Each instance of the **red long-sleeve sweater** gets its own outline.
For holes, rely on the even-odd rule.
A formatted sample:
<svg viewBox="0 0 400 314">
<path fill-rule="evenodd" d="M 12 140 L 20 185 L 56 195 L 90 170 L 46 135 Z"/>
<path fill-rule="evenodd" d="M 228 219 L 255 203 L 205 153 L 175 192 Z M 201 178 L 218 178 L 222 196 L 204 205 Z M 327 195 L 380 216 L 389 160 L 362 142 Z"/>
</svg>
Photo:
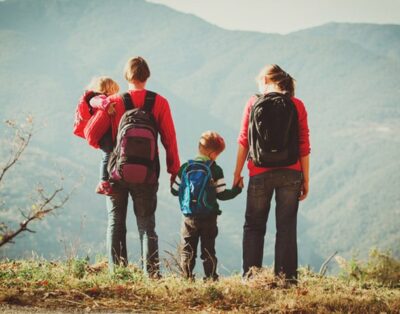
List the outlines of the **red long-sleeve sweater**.
<svg viewBox="0 0 400 314">
<path fill-rule="evenodd" d="M 175 129 L 169 104 L 165 98 L 158 94 L 157 94 L 152 112 L 158 127 L 162 143 L 166 151 L 167 172 L 175 176 L 178 172 L 180 167 L 180 163 Z M 109 103 L 115 103 L 115 115 L 112 116 L 109 122 L 115 135 L 121 118 L 125 111 L 125 107 L 121 96 L 117 95 L 108 96 Z M 146 90 L 129 90 L 133 103 L 140 108 L 144 105 Z"/>
<path fill-rule="evenodd" d="M 293 97 L 292 96 L 292 100 L 295 105 L 298 114 L 299 138 L 299 153 L 300 157 L 307 156 L 310 152 L 309 130 L 308 125 L 307 116 L 307 112 L 303 103 L 300 99 Z M 242 119 L 241 128 L 238 139 L 238 143 L 244 147 L 249 149 L 248 136 L 248 132 L 249 120 L 251 109 L 257 99 L 257 96 L 252 96 L 248 101 L 244 109 Z M 252 176 L 276 169 L 290 169 L 294 170 L 301 171 L 301 165 L 299 159 L 295 164 L 285 167 L 256 167 L 252 161 L 253 160 L 248 160 L 247 164 L 249 171 L 249 175 Z"/>
</svg>

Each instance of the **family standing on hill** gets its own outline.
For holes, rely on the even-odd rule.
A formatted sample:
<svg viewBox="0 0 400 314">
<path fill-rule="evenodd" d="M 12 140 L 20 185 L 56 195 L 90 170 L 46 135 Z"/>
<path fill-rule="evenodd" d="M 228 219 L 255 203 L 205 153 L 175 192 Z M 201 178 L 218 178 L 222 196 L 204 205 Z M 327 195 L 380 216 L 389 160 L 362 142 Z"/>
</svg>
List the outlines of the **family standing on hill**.
<svg viewBox="0 0 400 314">
<path fill-rule="evenodd" d="M 222 168 L 215 161 L 225 148 L 225 141 L 217 132 L 205 131 L 199 139 L 197 156 L 180 165 L 175 129 L 168 101 L 159 94 L 146 90 L 146 84 L 151 72 L 146 61 L 140 57 L 133 57 L 125 65 L 124 76 L 128 83 L 128 92 L 118 96 L 119 86 L 109 77 L 100 77 L 93 80 L 79 102 L 74 127 L 74 134 L 86 139 L 91 146 L 102 149 L 103 154 L 100 179 L 96 192 L 107 196 L 108 225 L 107 230 L 107 247 L 110 271 L 114 271 L 114 265 L 127 265 L 126 222 L 128 198 L 132 198 L 140 238 L 142 269 L 151 278 L 160 278 L 158 247 L 158 238 L 155 228 L 155 215 L 160 165 L 157 142 L 159 134 L 166 153 L 167 170 L 170 175 L 171 193 L 179 198 L 179 205 L 183 215 L 181 230 L 181 267 L 185 278 L 194 279 L 193 271 L 199 242 L 206 279 L 218 280 L 215 241 L 218 233 L 217 216 L 221 214 L 217 200 L 229 200 L 240 194 L 244 186 L 241 174 L 246 159 L 250 177 L 247 193 L 247 201 L 243 234 L 243 275 L 246 279 L 252 276 L 252 270 L 262 266 L 264 239 L 271 198 L 275 192 L 276 211 L 275 275 L 283 274 L 289 282 L 297 282 L 297 214 L 299 202 L 307 197 L 309 182 L 309 161 L 310 145 L 306 110 L 303 103 L 294 96 L 294 79 L 277 65 L 269 65 L 262 69 L 257 79 L 260 93 L 251 97 L 245 106 L 238 141 L 239 145 L 232 189 L 227 189 Z"/>
</svg>

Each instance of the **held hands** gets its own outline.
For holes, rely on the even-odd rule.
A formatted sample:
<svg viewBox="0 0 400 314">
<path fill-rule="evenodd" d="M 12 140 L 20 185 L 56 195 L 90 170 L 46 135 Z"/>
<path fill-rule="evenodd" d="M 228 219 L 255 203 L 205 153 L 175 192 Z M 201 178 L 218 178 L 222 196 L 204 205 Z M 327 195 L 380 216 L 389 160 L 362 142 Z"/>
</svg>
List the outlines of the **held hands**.
<svg viewBox="0 0 400 314">
<path fill-rule="evenodd" d="M 240 173 L 238 174 L 235 173 L 234 175 L 234 179 L 233 182 L 232 187 L 238 186 L 239 188 L 243 189 L 244 185 L 243 177 L 242 177 Z"/>
<path fill-rule="evenodd" d="M 303 181 L 302 186 L 301 184 L 301 189 L 299 199 L 299 201 L 302 201 L 306 199 L 309 191 L 309 181 Z"/>
<path fill-rule="evenodd" d="M 171 175 L 170 180 L 170 187 L 171 189 L 175 181 L 177 174 L 173 174 L 175 175 Z"/>
<path fill-rule="evenodd" d="M 244 187 L 244 183 L 243 179 L 245 178 L 241 177 L 240 176 L 240 180 L 238 184 L 236 185 L 240 188 L 243 189 Z"/>
</svg>

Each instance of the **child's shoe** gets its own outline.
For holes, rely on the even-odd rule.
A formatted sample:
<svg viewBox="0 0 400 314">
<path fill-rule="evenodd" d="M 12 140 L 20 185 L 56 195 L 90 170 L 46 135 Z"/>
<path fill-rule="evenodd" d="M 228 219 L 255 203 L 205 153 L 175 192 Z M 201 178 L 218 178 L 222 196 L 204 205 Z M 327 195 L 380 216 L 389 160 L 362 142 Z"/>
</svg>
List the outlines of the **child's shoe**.
<svg viewBox="0 0 400 314">
<path fill-rule="evenodd" d="M 97 186 L 95 191 L 97 192 L 95 193 L 106 195 L 112 195 L 113 193 L 112 187 L 109 181 L 101 181 Z"/>
</svg>

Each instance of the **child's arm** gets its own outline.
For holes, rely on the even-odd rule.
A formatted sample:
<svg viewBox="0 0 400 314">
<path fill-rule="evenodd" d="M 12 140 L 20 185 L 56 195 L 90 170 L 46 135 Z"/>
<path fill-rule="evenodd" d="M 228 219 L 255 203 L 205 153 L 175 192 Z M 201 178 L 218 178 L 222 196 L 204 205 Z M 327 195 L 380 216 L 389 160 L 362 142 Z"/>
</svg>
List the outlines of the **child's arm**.
<svg viewBox="0 0 400 314">
<path fill-rule="evenodd" d="M 223 170 L 218 166 L 216 167 L 218 167 L 216 171 L 217 173 L 215 184 L 217 195 L 217 199 L 220 200 L 229 200 L 234 198 L 239 194 L 241 193 L 243 187 L 243 183 L 239 181 L 239 184 L 235 186 L 230 189 L 226 189 L 226 185 L 223 173 Z"/>
<path fill-rule="evenodd" d="M 114 110 L 115 103 L 111 102 L 109 98 L 105 95 L 100 95 L 93 97 L 90 101 L 90 105 L 94 108 L 104 110 L 108 112 L 111 115 L 115 113 L 115 108 Z"/>
</svg>

